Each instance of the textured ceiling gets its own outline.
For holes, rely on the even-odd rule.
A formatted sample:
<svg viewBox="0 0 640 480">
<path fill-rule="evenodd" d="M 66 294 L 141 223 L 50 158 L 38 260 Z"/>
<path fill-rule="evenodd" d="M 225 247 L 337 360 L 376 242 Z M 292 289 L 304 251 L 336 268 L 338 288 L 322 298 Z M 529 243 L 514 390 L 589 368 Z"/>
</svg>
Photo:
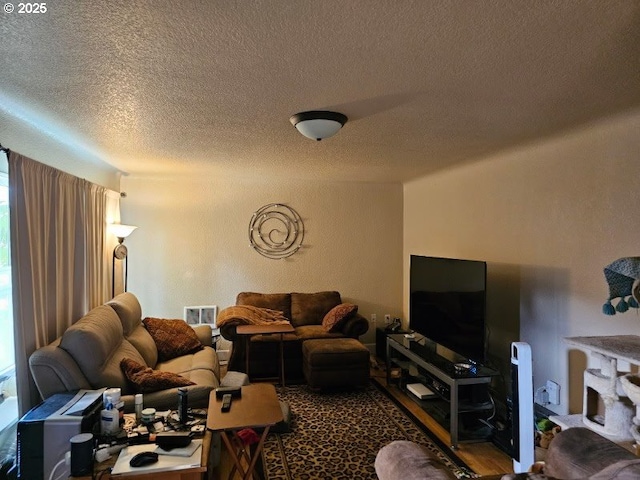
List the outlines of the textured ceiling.
<svg viewBox="0 0 640 480">
<path fill-rule="evenodd" d="M 0 143 L 42 161 L 61 148 L 92 162 L 104 162 L 127 174 L 198 174 L 368 181 L 403 181 L 630 109 L 640 105 L 640 1 L 543 1 L 325 0 L 207 1 L 58 0 L 47 2 L 46 14 L 0 13 Z M 349 121 L 336 136 L 317 143 L 298 134 L 288 120 L 293 113 L 312 109 L 334 109 L 348 115 Z"/>
</svg>

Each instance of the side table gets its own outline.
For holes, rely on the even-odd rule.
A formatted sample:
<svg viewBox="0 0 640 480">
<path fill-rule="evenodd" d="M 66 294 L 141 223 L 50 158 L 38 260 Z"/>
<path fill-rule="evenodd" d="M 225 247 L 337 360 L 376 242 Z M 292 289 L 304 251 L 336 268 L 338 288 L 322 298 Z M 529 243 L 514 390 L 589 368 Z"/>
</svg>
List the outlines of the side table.
<svg viewBox="0 0 640 480">
<path fill-rule="evenodd" d="M 280 354 L 279 363 L 280 383 L 283 388 L 285 386 L 284 369 L 284 354 L 283 335 L 286 333 L 293 333 L 295 330 L 293 326 L 290 324 L 264 325 L 238 325 L 236 328 L 236 334 L 245 336 L 246 374 L 250 377 L 249 365 L 251 336 L 256 335 L 279 335 L 279 350 Z"/>
<path fill-rule="evenodd" d="M 211 392 L 210 397 L 207 421 L 207 428 L 212 431 L 219 431 L 222 439 L 234 463 L 234 466 L 228 478 L 232 478 L 237 469 L 244 480 L 252 478 L 257 460 L 260 456 L 263 445 L 271 427 L 284 419 L 274 385 L 266 383 L 257 383 L 241 387 L 241 397 L 233 399 L 230 410 L 226 412 L 221 411 L 222 400 L 216 398 L 215 391 Z M 258 443 L 252 454 L 250 449 L 245 447 L 237 432 L 247 428 L 264 428 Z"/>
</svg>

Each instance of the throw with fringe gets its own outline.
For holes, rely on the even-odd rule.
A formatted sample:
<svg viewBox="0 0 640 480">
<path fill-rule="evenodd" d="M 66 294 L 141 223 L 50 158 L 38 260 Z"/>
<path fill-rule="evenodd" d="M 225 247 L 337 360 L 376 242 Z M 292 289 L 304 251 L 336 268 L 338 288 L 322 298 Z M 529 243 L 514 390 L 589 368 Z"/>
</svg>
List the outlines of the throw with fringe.
<svg viewBox="0 0 640 480">
<path fill-rule="evenodd" d="M 218 327 L 222 327 L 226 324 L 239 324 L 262 325 L 281 325 L 290 324 L 289 320 L 285 317 L 281 311 L 274 310 L 245 305 L 239 306 L 230 306 L 220 311 L 216 321 Z"/>
</svg>

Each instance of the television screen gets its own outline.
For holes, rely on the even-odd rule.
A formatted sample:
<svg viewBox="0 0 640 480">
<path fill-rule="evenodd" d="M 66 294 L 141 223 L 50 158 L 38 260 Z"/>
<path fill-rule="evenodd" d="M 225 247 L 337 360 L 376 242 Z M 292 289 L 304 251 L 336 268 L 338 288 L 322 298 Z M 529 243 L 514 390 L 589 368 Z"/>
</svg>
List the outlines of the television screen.
<svg viewBox="0 0 640 480">
<path fill-rule="evenodd" d="M 485 362 L 486 262 L 469 260 L 428 257 L 412 255 L 410 265 L 410 328 L 420 334 L 467 359 L 479 362 Z"/>
</svg>

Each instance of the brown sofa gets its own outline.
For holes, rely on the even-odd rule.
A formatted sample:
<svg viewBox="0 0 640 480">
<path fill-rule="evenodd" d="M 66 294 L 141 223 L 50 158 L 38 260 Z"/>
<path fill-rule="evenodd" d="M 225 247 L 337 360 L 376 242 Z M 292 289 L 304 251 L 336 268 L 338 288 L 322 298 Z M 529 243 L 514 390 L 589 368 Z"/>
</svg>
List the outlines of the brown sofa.
<svg viewBox="0 0 640 480">
<path fill-rule="evenodd" d="M 357 313 L 347 320 L 337 332 L 327 332 L 322 325 L 323 317 L 334 307 L 343 303 L 339 291 L 325 291 L 314 293 L 265 293 L 243 292 L 236 297 L 236 305 L 246 305 L 280 311 L 289 320 L 295 329 L 294 333 L 284 334 L 284 360 L 286 381 L 303 381 L 302 343 L 307 339 L 350 338 L 357 338 L 367 332 L 369 324 L 365 317 Z M 255 335 L 250 338 L 249 374 L 252 378 L 265 377 L 274 377 L 278 376 L 279 335 Z M 236 333 L 236 323 L 221 325 L 221 335 L 233 343 L 228 369 L 246 372 L 246 354 L 245 343 L 246 339 Z"/>
<path fill-rule="evenodd" d="M 640 459 L 631 452 L 586 428 L 570 428 L 556 435 L 549 446 L 542 473 L 507 474 L 481 477 L 486 480 L 577 480 L 630 480 L 640 478 Z M 456 478 L 438 459 L 415 443 L 406 441 L 394 441 L 382 448 L 376 456 L 375 467 L 379 480 L 416 479 L 452 480 Z"/>
</svg>

